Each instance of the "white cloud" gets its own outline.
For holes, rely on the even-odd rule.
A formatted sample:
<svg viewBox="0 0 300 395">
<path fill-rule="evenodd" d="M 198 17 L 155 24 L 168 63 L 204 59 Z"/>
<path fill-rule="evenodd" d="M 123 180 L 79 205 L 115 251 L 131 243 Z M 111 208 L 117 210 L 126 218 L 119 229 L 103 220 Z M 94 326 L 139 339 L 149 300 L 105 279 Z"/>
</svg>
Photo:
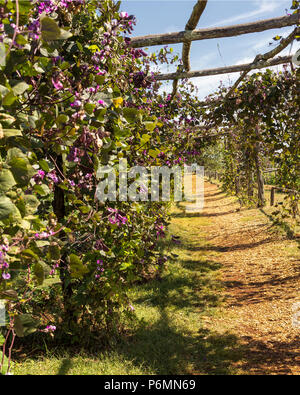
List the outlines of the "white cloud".
<svg viewBox="0 0 300 395">
<path fill-rule="evenodd" d="M 282 5 L 276 0 L 256 0 L 253 5 L 257 8 L 252 11 L 233 16 L 232 17 L 221 20 L 212 25 L 209 27 L 228 25 L 236 22 L 255 17 L 260 15 L 269 13 L 273 12 Z"/>
</svg>

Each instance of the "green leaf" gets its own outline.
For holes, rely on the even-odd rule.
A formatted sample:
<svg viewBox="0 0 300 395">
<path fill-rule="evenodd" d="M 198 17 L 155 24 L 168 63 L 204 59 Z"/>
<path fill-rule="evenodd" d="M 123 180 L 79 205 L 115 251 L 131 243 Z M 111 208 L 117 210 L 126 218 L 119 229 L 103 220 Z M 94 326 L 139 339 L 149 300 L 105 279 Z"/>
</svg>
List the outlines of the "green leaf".
<svg viewBox="0 0 300 395">
<path fill-rule="evenodd" d="M 63 40 L 70 38 L 73 34 L 68 31 L 60 28 L 54 19 L 48 17 L 44 17 L 42 18 L 41 19 L 41 25 L 42 39 L 46 41 L 51 41 L 64 39 Z"/>
<path fill-rule="evenodd" d="M 43 159 L 42 158 L 39 162 L 39 164 L 42 170 L 43 170 L 48 173 L 50 170 L 49 166 L 47 161 Z"/>
<path fill-rule="evenodd" d="M 36 196 L 34 195 L 24 195 L 24 199 L 23 197 L 26 207 L 26 214 L 29 215 L 34 214 L 37 210 L 38 207 L 40 203 Z"/>
<path fill-rule="evenodd" d="M 64 40 L 69 38 L 73 36 L 72 33 L 64 29 L 60 29 L 60 38 L 58 39 L 64 39 Z"/>
<path fill-rule="evenodd" d="M 56 123 L 59 124 L 64 124 L 68 122 L 69 118 L 66 114 L 60 114 L 56 119 Z"/>
<path fill-rule="evenodd" d="M 1 98 L 5 96 L 6 94 L 10 92 L 8 88 L 6 86 L 0 85 L 0 96 Z"/>
<path fill-rule="evenodd" d="M 13 85 L 12 90 L 15 96 L 22 95 L 28 88 L 29 90 L 30 85 L 28 85 L 28 84 L 24 82 L 19 82 L 21 83 L 17 83 L 14 87 Z"/>
<path fill-rule="evenodd" d="M 84 107 L 86 111 L 89 115 L 93 114 L 93 112 L 96 107 L 96 105 L 91 103 L 86 103 Z"/>
<path fill-rule="evenodd" d="M 39 261 L 39 258 L 37 254 L 30 249 L 26 249 L 21 252 L 21 256 L 22 258 L 31 262 L 32 262 L 33 258 L 35 261 Z"/>
<path fill-rule="evenodd" d="M 78 256 L 74 254 L 70 254 L 69 258 L 70 266 L 71 277 L 74 278 L 82 279 L 83 275 L 87 273 L 88 271 L 88 270 L 83 264 L 81 260 Z"/>
<path fill-rule="evenodd" d="M 40 322 L 38 319 L 34 319 L 31 315 L 27 314 L 22 314 L 15 317 L 14 326 L 15 332 L 18 337 L 22 337 L 27 336 L 35 332 L 38 328 L 40 324 Z"/>
<path fill-rule="evenodd" d="M 106 108 L 102 108 L 104 109 L 96 110 L 95 115 L 96 116 L 98 121 L 101 122 L 103 122 L 104 121 L 107 110 Z"/>
<path fill-rule="evenodd" d="M 154 158 L 158 158 L 156 157 L 158 156 L 160 152 L 161 151 L 157 150 L 150 149 L 148 152 L 149 155 Z"/>
<path fill-rule="evenodd" d="M 124 117 L 128 123 L 135 123 L 137 119 L 139 112 L 139 110 L 135 108 L 130 108 L 126 107 L 124 108 L 123 109 L 123 113 Z"/>
<path fill-rule="evenodd" d="M 157 124 L 157 122 L 154 122 L 147 121 L 143 122 L 143 123 L 145 127 L 148 131 L 153 131 L 155 128 Z"/>
<path fill-rule="evenodd" d="M 22 186 L 26 186 L 30 180 L 36 172 L 29 163 L 28 159 L 23 157 L 13 157 L 9 162 L 10 167 L 11 165 L 11 171 L 18 185 Z"/>
<path fill-rule="evenodd" d="M 16 183 L 14 178 L 12 174 L 9 170 L 5 169 L 3 169 L 1 173 L 0 171 L 0 193 L 5 193 L 13 187 Z"/>
<path fill-rule="evenodd" d="M 28 42 L 24 37 L 23 35 L 19 34 L 18 36 L 17 34 L 16 40 L 17 44 L 22 45 L 26 45 Z"/>
<path fill-rule="evenodd" d="M 40 262 L 36 262 L 33 267 L 33 272 L 36 278 L 38 285 L 42 285 L 44 281 L 45 277 L 44 267 L 43 266 Z"/>
<path fill-rule="evenodd" d="M 148 142 L 151 138 L 151 136 L 147 134 L 143 134 L 141 138 L 141 143 L 144 144 Z"/>
<path fill-rule="evenodd" d="M 6 127 L 12 124 L 15 120 L 15 118 L 9 114 L 4 113 L 0 113 L 0 120 L 4 127 Z"/>
<path fill-rule="evenodd" d="M 2 368 L 0 372 L 0 374 L 5 375 L 7 373 L 8 367 L 8 359 L 4 354 L 4 362 Z M 0 351 L 0 361 L 2 361 L 3 355 L 2 351 Z"/>
<path fill-rule="evenodd" d="M 3 137 L 7 138 L 11 137 L 22 136 L 22 132 L 20 130 L 16 129 L 4 129 L 2 130 L 3 134 Z"/>
<path fill-rule="evenodd" d="M 14 94 L 13 92 L 8 92 L 4 97 L 2 103 L 5 106 L 9 106 L 13 104 L 17 98 Z"/>
<path fill-rule="evenodd" d="M 50 259 L 56 261 L 60 259 L 60 250 L 59 246 L 55 245 L 50 245 L 49 248 L 49 253 Z"/>
<path fill-rule="evenodd" d="M 0 66 L 4 67 L 6 63 L 6 49 L 5 44 L 1 42 L 0 45 Z"/>
<path fill-rule="evenodd" d="M 120 266 L 120 270 L 121 270 L 123 271 L 128 269 L 133 266 L 131 263 L 127 262 L 123 262 Z"/>
<path fill-rule="evenodd" d="M 16 207 L 8 197 L 4 196 L 0 196 L 0 220 L 7 219 L 10 215 L 11 214 L 16 214 L 18 211 Z"/>
<path fill-rule="evenodd" d="M 43 17 L 40 22 L 41 24 L 42 39 L 46 41 L 49 41 L 58 40 L 60 37 L 61 32 L 59 27 L 56 22 L 56 21 L 51 18 L 47 17 Z"/>
<path fill-rule="evenodd" d="M 50 191 L 49 187 L 45 184 L 35 184 L 33 188 L 35 192 L 41 196 L 45 196 L 49 194 L 50 192 Z"/>
</svg>

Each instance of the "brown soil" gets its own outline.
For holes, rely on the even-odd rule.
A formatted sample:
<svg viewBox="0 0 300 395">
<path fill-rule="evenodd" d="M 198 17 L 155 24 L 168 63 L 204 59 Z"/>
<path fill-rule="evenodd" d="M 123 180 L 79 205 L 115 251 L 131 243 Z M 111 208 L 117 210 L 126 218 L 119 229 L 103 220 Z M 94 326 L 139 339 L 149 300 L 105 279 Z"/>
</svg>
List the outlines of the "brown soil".
<svg viewBox="0 0 300 395">
<path fill-rule="evenodd" d="M 300 374 L 300 318 L 297 326 L 292 321 L 294 314 L 293 310 L 294 304 L 298 302 L 300 311 L 300 275 L 299 240 L 290 240 L 283 234 L 276 231 L 266 216 L 259 209 L 241 209 L 233 197 L 229 197 L 220 191 L 216 185 L 209 183 L 205 183 L 205 205 L 203 216 L 210 218 L 211 224 L 208 229 L 209 250 L 216 252 L 215 261 L 222 264 L 221 275 L 224 286 L 225 303 L 221 316 L 213 317 L 206 327 L 221 332 L 228 331 L 236 335 L 245 347 L 245 354 L 242 362 L 238 362 L 236 367 L 241 373 L 254 374 Z"/>
</svg>

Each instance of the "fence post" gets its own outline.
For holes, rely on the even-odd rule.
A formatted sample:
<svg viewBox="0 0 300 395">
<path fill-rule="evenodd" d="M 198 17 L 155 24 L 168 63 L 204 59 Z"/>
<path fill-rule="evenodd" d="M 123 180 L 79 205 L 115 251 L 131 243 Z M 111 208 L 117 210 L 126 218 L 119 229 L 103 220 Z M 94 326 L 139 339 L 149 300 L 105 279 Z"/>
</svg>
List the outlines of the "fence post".
<svg viewBox="0 0 300 395">
<path fill-rule="evenodd" d="M 272 187 L 271 190 L 271 194 L 270 205 L 273 206 L 275 202 L 275 187 Z"/>
</svg>

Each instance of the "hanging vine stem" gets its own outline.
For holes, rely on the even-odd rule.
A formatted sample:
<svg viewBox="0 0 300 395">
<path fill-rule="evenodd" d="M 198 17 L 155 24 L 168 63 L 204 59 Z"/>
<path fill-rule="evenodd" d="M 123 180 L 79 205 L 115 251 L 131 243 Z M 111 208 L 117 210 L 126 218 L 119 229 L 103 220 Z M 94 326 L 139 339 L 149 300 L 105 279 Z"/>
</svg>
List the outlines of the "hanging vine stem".
<svg viewBox="0 0 300 395">
<path fill-rule="evenodd" d="M 6 54 L 7 57 L 10 52 L 14 43 L 17 33 L 19 29 L 19 0 L 16 0 L 16 25 L 14 31 L 13 37 L 12 38 L 12 42 L 11 42 L 8 50 Z"/>
</svg>

